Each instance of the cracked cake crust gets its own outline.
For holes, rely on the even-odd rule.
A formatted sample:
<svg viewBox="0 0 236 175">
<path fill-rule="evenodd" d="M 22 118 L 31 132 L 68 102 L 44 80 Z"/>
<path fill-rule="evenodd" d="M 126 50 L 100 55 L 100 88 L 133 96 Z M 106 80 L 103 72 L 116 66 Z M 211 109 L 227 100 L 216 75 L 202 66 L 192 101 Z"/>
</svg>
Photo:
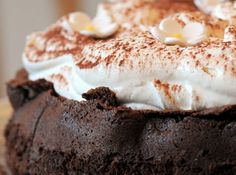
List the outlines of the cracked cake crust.
<svg viewBox="0 0 236 175">
<path fill-rule="evenodd" d="M 90 91 L 84 95 L 88 101 L 78 102 L 66 99 L 57 95 L 54 90 L 52 84 L 44 80 L 39 80 L 34 82 L 27 79 L 27 72 L 21 71 L 14 80 L 8 83 L 8 93 L 11 103 L 15 110 L 5 132 L 8 150 L 7 155 L 8 164 L 14 174 L 158 174 L 162 175 L 171 174 L 234 174 L 236 171 L 236 106 L 228 106 L 195 112 L 191 111 L 138 111 L 122 107 L 118 105 L 114 94 L 108 88 L 100 88 Z"/>
</svg>

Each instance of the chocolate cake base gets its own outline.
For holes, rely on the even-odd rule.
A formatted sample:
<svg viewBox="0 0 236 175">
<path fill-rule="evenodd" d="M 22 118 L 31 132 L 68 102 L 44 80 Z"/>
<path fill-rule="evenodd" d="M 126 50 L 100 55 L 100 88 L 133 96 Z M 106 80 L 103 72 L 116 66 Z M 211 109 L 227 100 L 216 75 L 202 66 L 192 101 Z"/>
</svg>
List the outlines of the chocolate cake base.
<svg viewBox="0 0 236 175">
<path fill-rule="evenodd" d="M 153 174 L 164 175 L 202 174 L 223 175 L 231 175 L 236 174 L 236 106 L 228 106 L 196 112 L 190 111 L 185 112 L 177 111 L 137 111 L 122 107 L 118 105 L 115 95 L 108 88 L 100 88 L 93 90 L 83 95 L 88 100 L 83 102 L 78 102 L 66 99 L 59 96 L 54 92 L 52 84 L 44 80 L 40 80 L 34 82 L 27 80 L 27 75 L 22 71 L 15 80 L 11 81 L 8 85 L 8 95 L 14 109 L 14 113 L 11 120 L 8 125 L 5 134 L 8 148 L 7 155 L 8 164 L 14 174 L 43 174 L 58 175 L 62 174 L 69 175 L 79 174 L 136 175 L 142 174 L 147 175 Z"/>
</svg>

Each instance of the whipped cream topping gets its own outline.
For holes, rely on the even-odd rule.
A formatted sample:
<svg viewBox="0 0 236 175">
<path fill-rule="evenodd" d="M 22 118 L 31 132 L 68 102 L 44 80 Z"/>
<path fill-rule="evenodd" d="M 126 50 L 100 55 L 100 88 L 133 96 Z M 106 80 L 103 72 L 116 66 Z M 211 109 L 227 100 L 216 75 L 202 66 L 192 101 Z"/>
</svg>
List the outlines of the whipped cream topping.
<svg viewBox="0 0 236 175">
<path fill-rule="evenodd" d="M 223 21 L 196 11 L 194 7 L 186 4 L 170 3 L 172 4 L 161 4 L 157 2 L 145 1 L 126 1 L 101 4 L 109 14 L 112 14 L 114 22 L 118 24 L 120 28 L 116 34 L 106 39 L 99 40 L 81 33 L 68 30 L 68 17 L 64 17 L 45 31 L 29 36 L 23 58 L 23 62 L 26 69 L 29 73 L 29 79 L 34 80 L 43 78 L 52 82 L 57 93 L 67 98 L 79 101 L 83 100 L 81 94 L 86 92 L 92 88 L 103 86 L 108 87 L 115 92 L 120 104 L 136 109 L 173 110 L 198 110 L 232 104 L 236 104 L 236 42 L 233 38 L 235 29 L 227 21 Z M 204 24 L 207 30 L 208 38 L 194 45 L 168 45 L 158 40 L 150 33 L 143 30 L 143 27 L 155 26 L 171 16 L 176 16 L 176 20 L 184 26 L 190 23 L 189 20 L 194 24 Z M 183 12 L 180 14 L 176 12 Z"/>
<path fill-rule="evenodd" d="M 224 34 L 224 42 L 231 42 L 236 41 L 236 26 L 232 25 L 230 25 L 225 29 Z"/>
</svg>

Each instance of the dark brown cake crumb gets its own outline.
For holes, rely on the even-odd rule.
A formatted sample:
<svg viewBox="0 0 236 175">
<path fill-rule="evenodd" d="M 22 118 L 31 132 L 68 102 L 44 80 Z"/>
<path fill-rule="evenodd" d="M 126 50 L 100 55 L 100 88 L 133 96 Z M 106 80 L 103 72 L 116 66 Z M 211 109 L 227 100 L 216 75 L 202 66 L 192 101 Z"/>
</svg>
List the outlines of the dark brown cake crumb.
<svg viewBox="0 0 236 175">
<path fill-rule="evenodd" d="M 23 104 L 33 99 L 39 94 L 42 92 L 49 90 L 51 90 L 52 93 L 55 93 L 52 83 L 48 82 L 47 81 L 42 79 L 35 82 L 31 81 L 28 80 L 28 73 L 24 70 L 22 69 L 17 73 L 16 78 L 8 83 L 7 94 L 8 92 L 9 99 L 11 103 L 13 108 L 16 109 L 20 108 Z"/>
<path fill-rule="evenodd" d="M 102 100 L 100 101 L 108 106 L 118 106 L 117 98 L 116 97 L 115 93 L 110 90 L 109 88 L 104 87 L 100 87 L 98 88 L 89 90 L 87 93 L 82 94 L 82 97 L 86 99 L 87 100 L 93 100 L 97 99 L 98 100 Z"/>
<path fill-rule="evenodd" d="M 43 80 L 32 82 L 22 76 L 8 84 L 8 93 L 15 110 L 13 116 L 6 129 L 7 156 L 8 164 L 14 174 L 45 174 L 56 175 L 60 174 L 71 175 L 75 174 L 128 175 L 147 175 L 151 174 L 166 175 L 191 175 L 195 174 L 200 175 L 234 175 L 236 171 L 236 106 L 228 106 L 200 111 L 138 111 L 120 107 L 116 107 L 117 103 L 114 93 L 104 87 L 89 91 L 84 96 L 89 101 L 77 102 L 72 100 L 64 99 L 52 92 L 54 91 L 50 83 Z M 34 92 L 32 96 L 25 92 L 26 89 Z M 39 90 L 35 87 L 45 87 L 44 90 Z M 19 79 L 23 79 L 20 84 Z"/>
</svg>

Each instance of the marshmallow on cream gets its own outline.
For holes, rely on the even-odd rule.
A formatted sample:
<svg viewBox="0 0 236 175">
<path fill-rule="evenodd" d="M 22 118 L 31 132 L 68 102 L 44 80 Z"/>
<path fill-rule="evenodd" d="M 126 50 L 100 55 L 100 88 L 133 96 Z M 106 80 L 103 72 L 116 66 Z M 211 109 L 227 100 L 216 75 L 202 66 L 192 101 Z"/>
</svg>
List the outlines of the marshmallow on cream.
<svg viewBox="0 0 236 175">
<path fill-rule="evenodd" d="M 230 21 L 228 22 L 235 25 L 236 23 L 236 2 L 233 2 L 229 1 L 231 2 L 226 2 L 218 4 L 213 11 L 212 14 L 213 15 L 218 18 L 222 20 Z"/>
<path fill-rule="evenodd" d="M 99 6 L 97 16 L 92 20 L 89 16 L 84 13 L 80 12 L 75 12 L 71 14 L 69 14 L 69 23 L 74 31 L 78 32 L 84 35 L 90 36 L 98 38 L 104 38 L 108 37 L 112 35 L 118 30 L 118 26 L 117 23 L 114 22 L 111 16 L 108 12 L 104 7 L 105 6 Z"/>
<path fill-rule="evenodd" d="M 182 46 L 189 45 L 194 45 L 203 41 L 207 38 L 206 29 L 204 25 L 198 22 L 190 22 L 186 24 L 182 25 L 175 19 L 170 17 L 163 19 L 157 27 L 153 27 L 151 30 L 152 35 L 158 39 L 166 44 L 168 44 L 172 45 L 177 44 Z"/>
<path fill-rule="evenodd" d="M 229 1 L 230 0 L 194 0 L 195 5 L 202 11 L 208 14 L 212 13 L 218 4 L 219 5 L 221 3 Z"/>
<path fill-rule="evenodd" d="M 229 21 L 230 24 L 236 24 L 236 2 L 233 2 L 229 0 L 196 0 L 194 1 L 197 7 L 204 12 L 208 14 L 210 14 L 219 19 Z"/>
</svg>

